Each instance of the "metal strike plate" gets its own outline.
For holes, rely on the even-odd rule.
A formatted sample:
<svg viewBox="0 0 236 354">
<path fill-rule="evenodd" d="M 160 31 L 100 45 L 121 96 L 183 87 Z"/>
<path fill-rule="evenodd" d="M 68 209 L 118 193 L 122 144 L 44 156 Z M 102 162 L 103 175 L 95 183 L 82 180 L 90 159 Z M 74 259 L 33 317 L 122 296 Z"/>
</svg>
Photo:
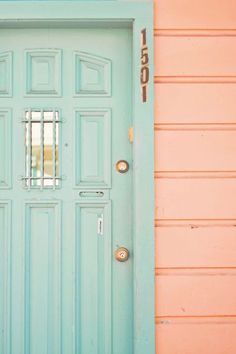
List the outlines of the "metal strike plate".
<svg viewBox="0 0 236 354">
<path fill-rule="evenodd" d="M 119 160 L 116 164 L 116 170 L 120 173 L 126 173 L 129 169 L 129 163 L 127 161 L 123 160 Z"/>
<path fill-rule="evenodd" d="M 124 247 L 122 247 L 118 248 L 115 252 L 115 256 L 116 260 L 120 262 L 124 262 L 128 260 L 129 258 L 129 253 L 128 249 Z"/>
</svg>

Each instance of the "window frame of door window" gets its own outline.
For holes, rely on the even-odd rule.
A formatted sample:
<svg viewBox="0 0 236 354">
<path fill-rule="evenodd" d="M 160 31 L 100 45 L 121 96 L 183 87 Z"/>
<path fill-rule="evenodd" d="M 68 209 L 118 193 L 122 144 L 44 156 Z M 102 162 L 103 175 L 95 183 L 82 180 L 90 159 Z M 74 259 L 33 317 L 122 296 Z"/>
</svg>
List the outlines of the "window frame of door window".
<svg viewBox="0 0 236 354">
<path fill-rule="evenodd" d="M 134 199 L 133 203 L 134 209 L 133 259 L 134 263 L 134 354 L 155 354 L 155 295 L 154 228 L 154 114 L 153 60 L 153 2 L 135 1 L 63 1 L 59 0 L 47 1 L 13 1 L 0 1 L 0 29 L 6 26 L 17 27 L 21 22 L 28 23 L 36 22 L 44 24 L 50 21 L 59 22 L 65 29 L 69 21 L 78 22 L 89 24 L 102 23 L 124 25 L 128 24 L 132 27 L 133 41 L 133 124 L 134 130 L 133 153 Z M 149 59 L 149 77 L 147 102 L 143 102 L 141 94 L 140 74 L 141 66 L 141 32 L 145 27 Z"/>
</svg>

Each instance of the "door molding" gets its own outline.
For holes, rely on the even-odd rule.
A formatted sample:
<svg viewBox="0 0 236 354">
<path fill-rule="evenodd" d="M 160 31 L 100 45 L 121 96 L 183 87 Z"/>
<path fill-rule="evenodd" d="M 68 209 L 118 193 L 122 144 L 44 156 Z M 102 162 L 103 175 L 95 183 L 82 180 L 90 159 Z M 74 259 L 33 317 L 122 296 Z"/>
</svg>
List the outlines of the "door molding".
<svg viewBox="0 0 236 354">
<path fill-rule="evenodd" d="M 71 25 L 93 25 L 105 24 L 115 26 L 120 24 L 131 27 L 133 32 L 133 117 L 134 135 L 133 150 L 134 208 L 134 233 L 133 237 L 134 247 L 133 257 L 134 261 L 134 354 L 155 354 L 154 282 L 155 280 L 154 271 L 154 149 L 153 108 L 154 104 L 153 81 L 153 2 L 127 1 L 56 1 L 16 1 L 0 1 L 0 28 L 9 27 L 17 28 L 22 25 L 28 27 L 37 25 L 41 27 L 46 23 L 60 24 L 61 27 L 67 27 Z M 142 102 L 140 81 L 141 59 L 141 31 L 146 28 L 146 41 L 149 53 L 149 71 L 150 79 L 148 85 L 148 97 L 147 102 Z"/>
</svg>

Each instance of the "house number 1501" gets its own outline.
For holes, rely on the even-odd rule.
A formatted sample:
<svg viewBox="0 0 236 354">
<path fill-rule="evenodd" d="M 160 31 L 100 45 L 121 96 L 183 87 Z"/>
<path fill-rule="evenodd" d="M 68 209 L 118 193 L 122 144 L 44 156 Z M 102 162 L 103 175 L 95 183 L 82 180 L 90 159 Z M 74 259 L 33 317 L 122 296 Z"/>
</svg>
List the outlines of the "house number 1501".
<svg viewBox="0 0 236 354">
<path fill-rule="evenodd" d="M 147 93 L 149 78 L 149 62 L 148 49 L 146 41 L 146 28 L 141 31 L 141 66 L 140 79 L 142 96 L 142 100 L 143 102 L 147 102 Z"/>
</svg>

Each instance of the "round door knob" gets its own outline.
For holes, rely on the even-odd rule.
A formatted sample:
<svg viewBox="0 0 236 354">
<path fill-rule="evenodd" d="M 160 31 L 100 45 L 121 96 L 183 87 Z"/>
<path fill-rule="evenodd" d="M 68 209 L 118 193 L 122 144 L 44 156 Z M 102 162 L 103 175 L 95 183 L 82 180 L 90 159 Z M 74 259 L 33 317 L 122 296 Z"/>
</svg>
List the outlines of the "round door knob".
<svg viewBox="0 0 236 354">
<path fill-rule="evenodd" d="M 115 257 L 117 261 L 122 262 L 123 262 L 127 261 L 129 257 L 129 253 L 128 249 L 124 247 L 121 247 L 117 249 L 115 253 Z"/>
<path fill-rule="evenodd" d="M 116 168 L 119 173 L 126 173 L 129 169 L 129 163 L 127 161 L 123 160 L 119 160 L 116 164 Z"/>
</svg>

